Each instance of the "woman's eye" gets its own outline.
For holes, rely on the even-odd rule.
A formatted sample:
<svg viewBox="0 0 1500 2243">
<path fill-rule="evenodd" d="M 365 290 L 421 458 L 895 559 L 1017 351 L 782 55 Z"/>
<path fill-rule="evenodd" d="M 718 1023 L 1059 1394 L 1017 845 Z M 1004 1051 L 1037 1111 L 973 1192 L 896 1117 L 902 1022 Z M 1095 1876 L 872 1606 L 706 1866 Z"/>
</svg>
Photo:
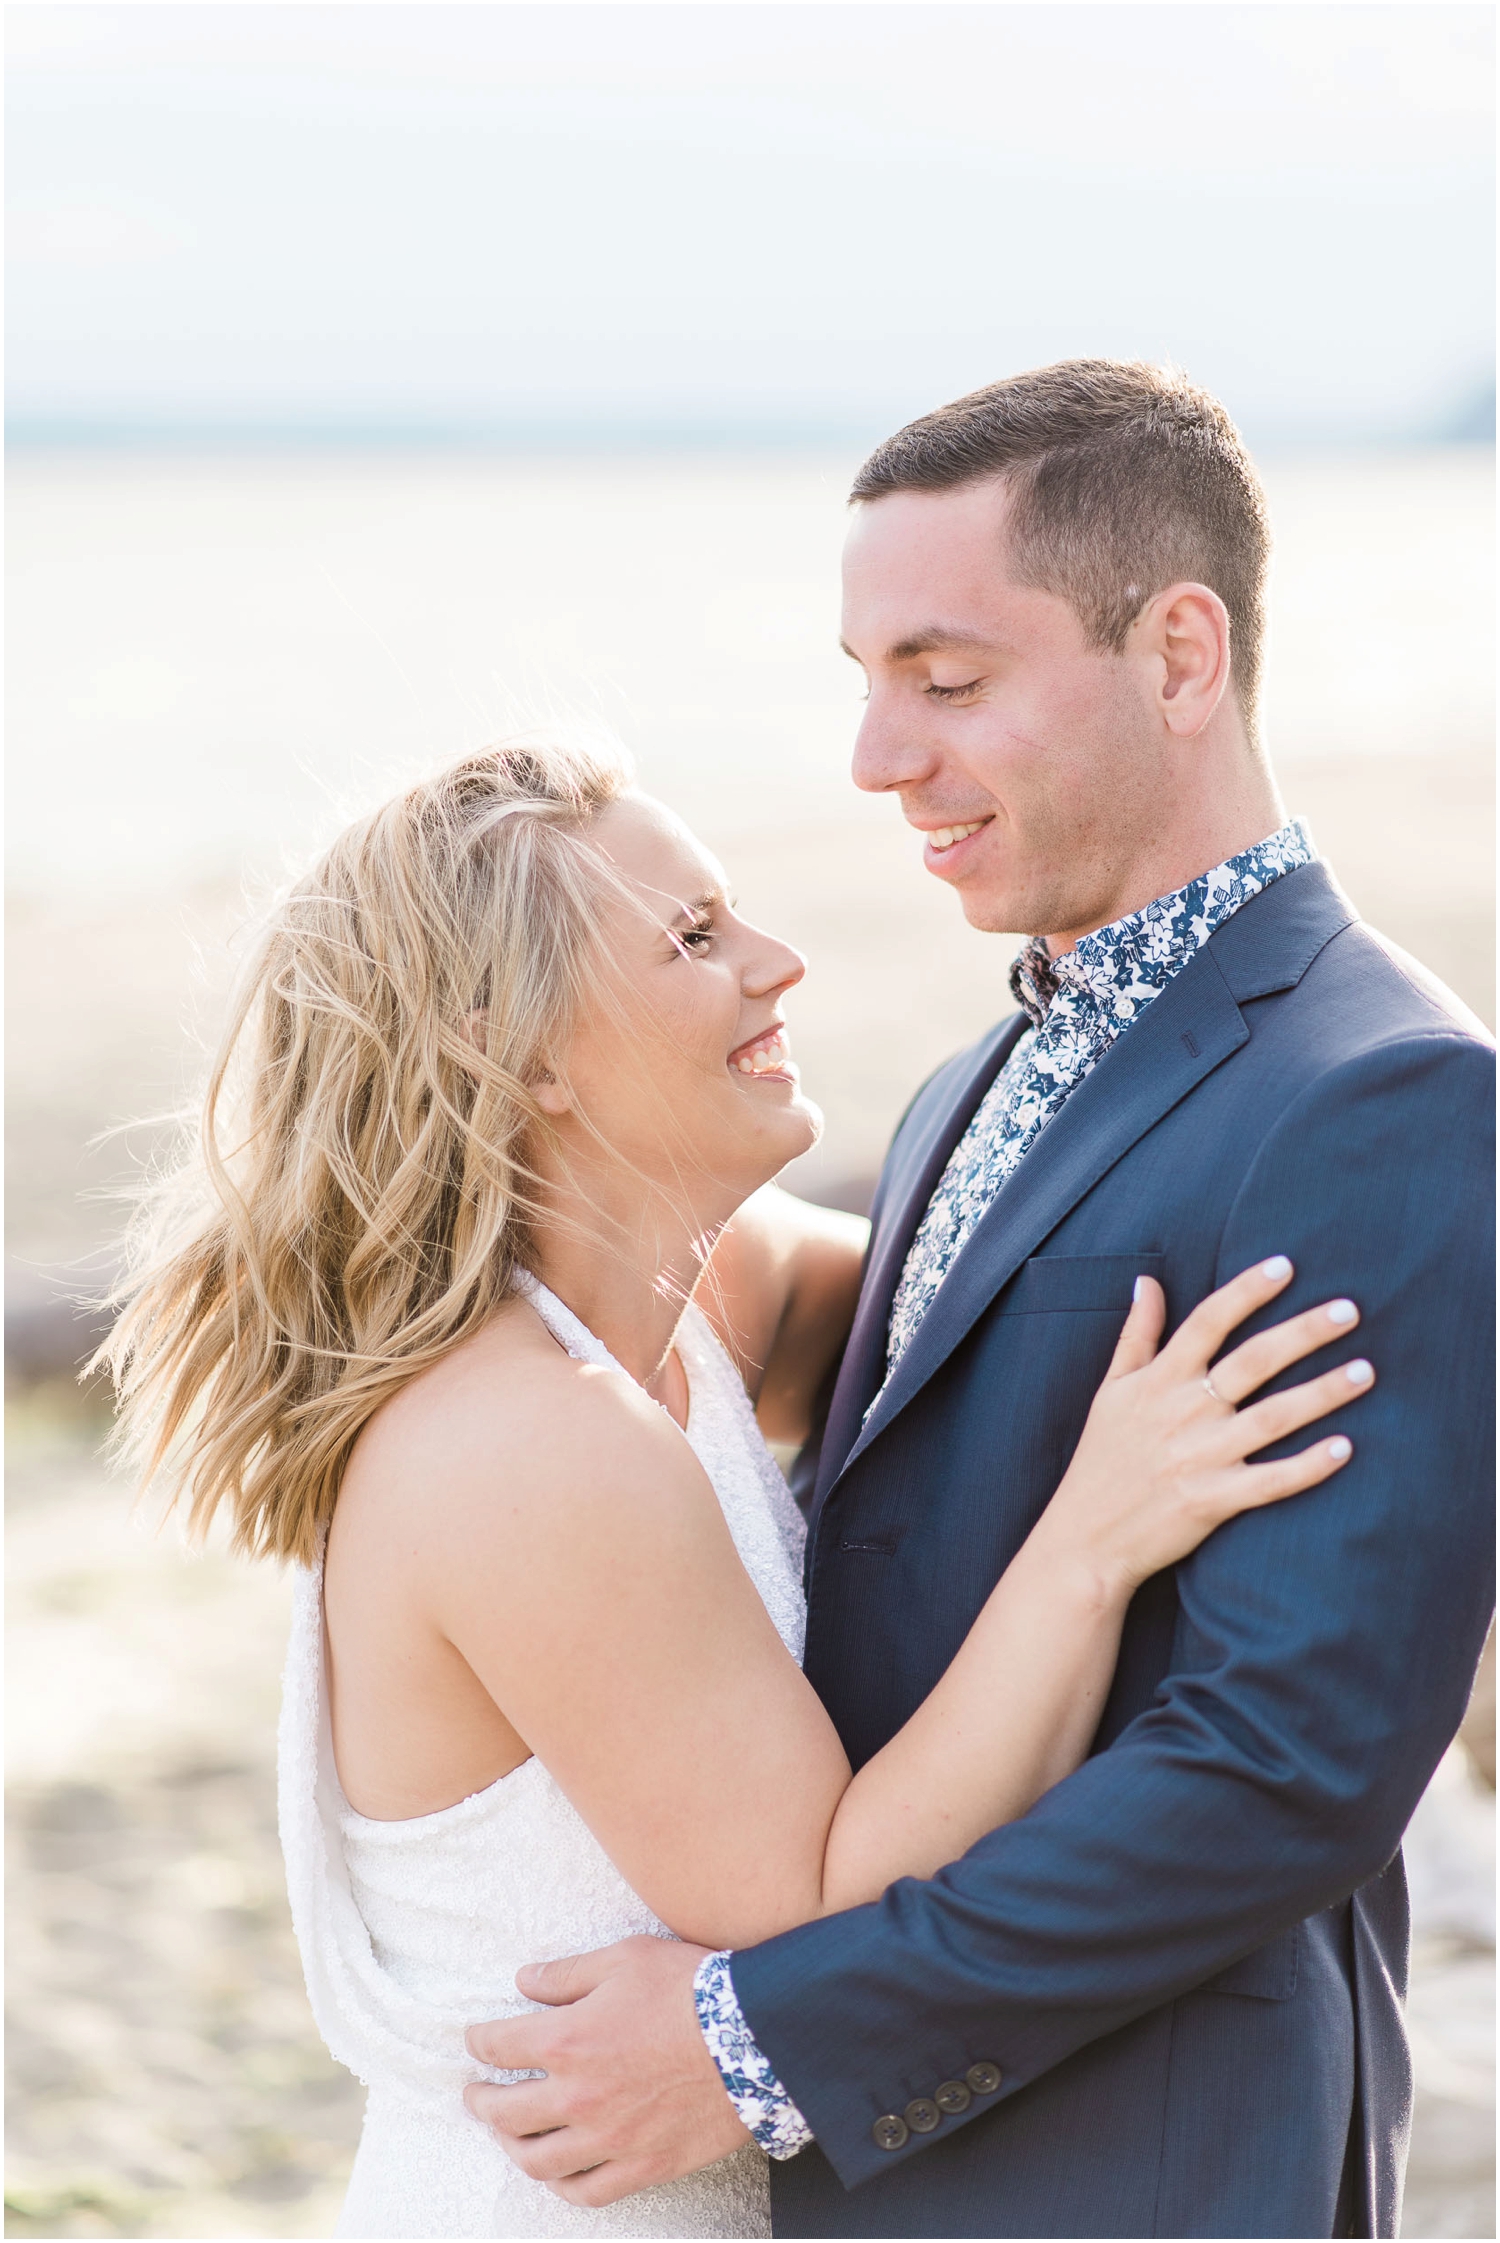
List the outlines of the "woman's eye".
<svg viewBox="0 0 1500 2243">
<path fill-rule="evenodd" d="M 710 947 L 713 937 L 713 929 L 709 926 L 706 925 L 685 929 L 679 938 L 682 948 L 700 953 Z"/>
<path fill-rule="evenodd" d="M 952 702 L 968 698 L 976 694 L 981 688 L 983 681 L 977 679 L 958 685 L 948 686 L 930 682 L 925 689 L 928 696 L 941 701 Z"/>
</svg>

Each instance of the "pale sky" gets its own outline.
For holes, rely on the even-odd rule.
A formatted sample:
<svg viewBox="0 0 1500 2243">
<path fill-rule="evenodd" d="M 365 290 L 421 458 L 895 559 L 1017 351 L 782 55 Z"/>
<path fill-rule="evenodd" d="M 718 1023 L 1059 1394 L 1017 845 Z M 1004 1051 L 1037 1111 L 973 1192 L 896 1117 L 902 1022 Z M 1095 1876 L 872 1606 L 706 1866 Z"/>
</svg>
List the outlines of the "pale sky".
<svg viewBox="0 0 1500 2243">
<path fill-rule="evenodd" d="M 1434 434 L 1472 407 L 1492 369 L 1492 11 L 1484 6 L 1148 5 L 372 5 L 22 6 L 8 10 L 10 408 L 19 427 L 713 436 L 872 432 L 1008 370 L 1084 351 L 1172 357 L 1220 391 L 1256 441 Z"/>
</svg>

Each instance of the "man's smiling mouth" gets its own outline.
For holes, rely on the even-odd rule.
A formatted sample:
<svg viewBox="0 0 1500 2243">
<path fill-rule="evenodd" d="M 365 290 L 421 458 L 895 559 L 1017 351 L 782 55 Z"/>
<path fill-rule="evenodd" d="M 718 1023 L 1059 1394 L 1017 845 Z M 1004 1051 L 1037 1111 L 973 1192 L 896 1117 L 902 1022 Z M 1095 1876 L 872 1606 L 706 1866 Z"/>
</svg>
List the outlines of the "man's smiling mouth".
<svg viewBox="0 0 1500 2243">
<path fill-rule="evenodd" d="M 926 849 L 934 856 L 943 856 L 978 833 L 994 821 L 994 812 L 976 820 L 956 821 L 941 826 L 925 827 L 909 814 L 907 821 L 918 833 Z"/>
</svg>

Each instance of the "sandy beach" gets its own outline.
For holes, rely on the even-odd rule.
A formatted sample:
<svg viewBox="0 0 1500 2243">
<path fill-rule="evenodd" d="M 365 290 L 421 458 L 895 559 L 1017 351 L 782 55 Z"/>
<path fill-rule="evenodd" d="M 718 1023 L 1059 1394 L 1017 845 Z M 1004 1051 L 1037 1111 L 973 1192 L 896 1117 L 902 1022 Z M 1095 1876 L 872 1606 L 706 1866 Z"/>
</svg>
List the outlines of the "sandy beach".
<svg viewBox="0 0 1500 2243">
<path fill-rule="evenodd" d="M 383 775 L 489 737 L 528 696 L 594 708 L 626 731 L 648 781 L 679 803 L 724 857 L 747 910 L 806 949 L 811 972 L 787 1009 L 804 1077 L 828 1115 L 825 1141 L 787 1180 L 810 1195 L 854 1202 L 875 1174 L 893 1122 L 923 1074 L 1007 1010 L 1008 938 L 972 935 L 921 863 L 894 805 L 854 796 L 843 771 L 858 704 L 832 644 L 844 460 L 726 462 L 96 461 L 34 457 L 14 477 L 9 1084 L 11 2111 L 7 2234 L 205 2237 L 327 2235 L 358 2129 L 360 2095 L 313 2033 L 281 1891 L 271 1767 L 287 1584 L 213 1550 L 201 1558 L 129 1521 L 128 1493 L 99 1463 L 102 1405 L 73 1397 L 62 1375 L 81 1337 L 65 1297 L 107 1263 L 122 1189 L 165 1135 L 152 1121 L 188 1091 L 222 1007 L 253 890 Z M 1486 641 L 1490 454 L 1469 450 L 1281 463 L 1269 476 L 1279 535 L 1270 728 L 1289 810 L 1301 813 L 1361 912 L 1493 1023 L 1493 792 Z M 1410 2009 L 1419 2095 L 1405 2233 L 1420 2237 L 1493 2235 L 1493 1796 L 1455 1750 L 1419 1814 L 1410 1845 L 1418 1932 Z"/>
</svg>

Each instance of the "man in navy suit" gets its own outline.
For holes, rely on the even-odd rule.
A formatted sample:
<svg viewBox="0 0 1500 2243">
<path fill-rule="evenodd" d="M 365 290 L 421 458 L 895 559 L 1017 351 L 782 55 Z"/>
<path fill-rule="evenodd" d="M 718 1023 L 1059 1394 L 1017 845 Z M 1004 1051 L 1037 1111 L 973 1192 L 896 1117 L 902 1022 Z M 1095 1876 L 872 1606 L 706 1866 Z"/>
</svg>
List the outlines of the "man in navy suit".
<svg viewBox="0 0 1500 2243">
<path fill-rule="evenodd" d="M 808 1668 L 858 1768 L 930 1692 L 1062 1475 L 1142 1271 L 1164 1283 L 1172 1321 L 1256 1258 L 1289 1254 L 1297 1277 L 1274 1313 L 1352 1294 L 1381 1384 L 1352 1422 L 1354 1462 L 1311 1495 L 1238 1517 L 1137 1597 L 1092 1757 L 1034 1807 L 936 1876 L 729 1957 L 644 1941 L 533 1974 L 524 1991 L 570 2007 L 568 2036 L 541 2054 L 596 2202 L 708 2162 L 753 2134 L 772 2155 L 774 2231 L 783 2236 L 1384 2236 L 1396 2234 L 1411 2080 L 1401 2020 L 1408 1939 L 1400 1835 L 1463 1711 L 1492 1605 L 1492 1067 L 1487 1038 L 1444 989 L 1365 927 L 1278 798 L 1257 720 L 1268 533 L 1260 482 L 1224 409 L 1175 373 L 1083 360 L 1002 382 L 899 431 L 861 470 L 846 561 L 844 642 L 870 682 L 854 777 L 894 794 L 974 926 L 1031 932 L 1012 981 L 1021 1009 L 927 1083 L 902 1121 L 880 1182 L 863 1294 L 822 1433 L 798 1468 L 810 1519 Z M 505 2089 L 477 2091 L 503 2135 Z"/>
</svg>

